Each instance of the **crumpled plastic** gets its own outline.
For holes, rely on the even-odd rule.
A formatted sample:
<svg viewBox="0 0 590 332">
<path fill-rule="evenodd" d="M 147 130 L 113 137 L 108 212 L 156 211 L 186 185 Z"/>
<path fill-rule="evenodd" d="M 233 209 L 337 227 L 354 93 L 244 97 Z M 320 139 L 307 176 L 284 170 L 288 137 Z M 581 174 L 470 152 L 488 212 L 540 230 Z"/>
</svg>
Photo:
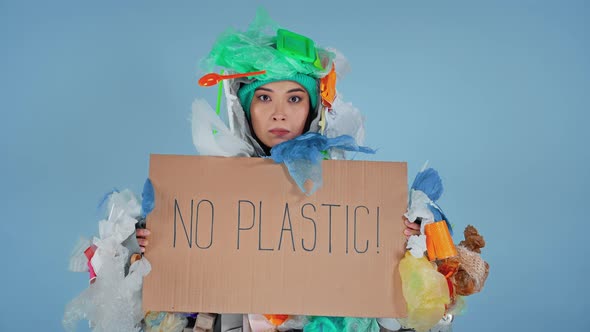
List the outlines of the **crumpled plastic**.
<svg viewBox="0 0 590 332">
<path fill-rule="evenodd" d="M 144 332 L 182 332 L 188 324 L 188 320 L 186 315 L 180 313 L 166 312 L 150 312 L 144 317 L 145 327 Z"/>
<path fill-rule="evenodd" d="M 135 224 L 142 211 L 140 202 L 130 190 L 114 191 L 108 196 L 107 217 L 99 222 L 99 236 L 93 239 L 91 244 L 96 245 L 96 250 L 90 262 L 97 276 L 93 283 L 66 306 L 62 323 L 65 329 L 69 331 L 75 330 L 76 324 L 80 319 L 86 319 L 90 321 L 92 329 L 96 332 L 107 331 L 140 331 L 139 323 L 143 317 L 141 306 L 141 293 L 143 277 L 150 272 L 151 266 L 147 259 L 143 258 L 129 266 L 129 258 L 132 253 L 140 253 L 140 248 L 135 237 Z M 85 269 L 81 265 L 81 258 L 90 240 L 81 239 L 76 247 L 70 262 L 70 269 L 81 271 L 88 271 L 88 265 Z"/>
<path fill-rule="evenodd" d="M 72 251 L 70 258 L 69 265 L 69 271 L 76 272 L 88 272 L 88 260 L 84 252 L 92 243 L 90 239 L 81 236 L 76 245 Z"/>
<path fill-rule="evenodd" d="M 414 257 L 419 258 L 423 257 L 424 253 L 427 249 L 426 240 L 426 236 L 424 235 L 413 235 L 409 237 L 406 247 Z"/>
<path fill-rule="evenodd" d="M 278 23 L 272 20 L 266 11 L 260 7 L 257 12 L 255 20 L 251 23 L 246 31 L 241 31 L 231 28 L 222 33 L 217 39 L 208 56 L 201 61 L 201 66 L 208 71 L 213 71 L 217 65 L 235 72 L 242 73 L 265 70 L 265 74 L 255 77 L 261 80 L 280 79 L 293 76 L 298 73 L 309 75 L 317 78 L 325 76 L 330 70 L 332 61 L 336 56 L 327 50 L 315 45 L 323 66 L 321 70 L 312 63 L 298 60 L 276 49 L 276 33 L 280 27 Z"/>
<path fill-rule="evenodd" d="M 148 177 L 145 182 L 143 188 L 142 194 L 141 211 L 141 216 L 144 218 L 154 209 L 155 205 L 155 198 L 154 189 L 151 181 Z"/>
<path fill-rule="evenodd" d="M 407 252 L 398 265 L 402 282 L 402 290 L 407 303 L 407 318 L 399 319 L 400 323 L 404 326 L 413 328 L 418 332 L 424 332 L 435 326 L 444 315 L 446 309 L 446 305 L 450 303 L 449 291 L 447 281 L 425 257 L 417 258 Z"/>
<path fill-rule="evenodd" d="M 110 246 L 106 251 L 114 254 L 108 259 L 104 259 L 99 277 L 85 290 L 77 297 L 67 304 L 62 322 L 64 327 L 68 331 L 75 331 L 76 323 L 83 318 L 91 322 L 92 330 L 96 332 L 118 332 L 141 331 L 140 323 L 143 317 L 141 294 L 143 277 L 150 272 L 151 266 L 145 258 L 141 259 L 130 266 L 129 273 L 125 275 L 125 266 L 128 254 L 128 250 L 120 244 L 110 241 L 104 244 Z"/>
<path fill-rule="evenodd" d="M 403 215 L 411 222 L 413 222 L 420 218 L 422 219 L 422 228 L 426 224 L 434 221 L 434 216 L 432 212 L 428 207 L 431 201 L 431 199 L 423 192 L 418 190 L 410 189 L 410 203 L 407 212 Z"/>
<path fill-rule="evenodd" d="M 410 190 L 410 198 L 408 208 L 404 216 L 411 222 L 421 221 L 420 227 L 421 234 L 425 234 L 425 226 L 434 222 L 444 220 L 452 236 L 452 228 L 447 218 L 440 207 L 434 202 L 441 197 L 443 190 L 442 181 L 437 171 L 431 168 L 426 168 L 426 163 L 421 171 L 417 174 Z M 422 247 L 426 248 L 426 237 L 422 237 L 412 238 L 411 236 L 412 247 L 409 242 L 407 248 L 412 248 L 411 253 L 417 258 L 422 257 L 423 253 Z"/>
<path fill-rule="evenodd" d="M 322 152 L 332 148 L 335 148 L 348 151 L 356 151 L 366 153 L 376 153 L 373 149 L 357 145 L 353 137 L 345 135 L 333 138 L 329 138 L 318 133 L 307 133 L 294 139 L 278 144 L 271 149 L 271 158 L 277 163 L 284 163 L 287 167 L 289 173 L 303 193 L 309 196 L 322 186 L 322 173 L 321 162 L 324 156 Z M 304 185 L 307 180 L 313 181 L 313 186 L 309 192 L 305 189 Z"/>
<path fill-rule="evenodd" d="M 260 314 L 248 314 L 248 321 L 252 332 L 271 332 L 277 331 L 277 330 L 276 326 L 271 323 L 264 315 Z"/>
<path fill-rule="evenodd" d="M 382 326 L 384 328 L 391 331 L 396 331 L 400 329 L 401 325 L 396 318 L 378 318 L 377 320 L 378 324 Z"/>
<path fill-rule="evenodd" d="M 254 154 L 254 148 L 243 139 L 233 134 L 232 132 L 204 99 L 197 99 L 193 102 L 192 109 L 192 133 L 193 143 L 200 155 L 219 156 L 229 157 L 232 156 L 242 156 L 246 157 Z"/>
<path fill-rule="evenodd" d="M 99 238 L 94 237 L 93 244 L 97 246 L 95 253 L 91 260 L 92 265 L 96 274 L 100 276 L 103 263 L 111 257 L 114 244 L 120 244 L 125 243 L 129 251 L 126 258 L 128 260 L 130 255 L 134 253 L 140 253 L 141 250 L 134 235 L 137 218 L 141 216 L 141 204 L 131 190 L 126 189 L 120 192 L 113 192 L 108 199 L 107 211 L 108 215 L 107 219 L 99 221 Z"/>
<path fill-rule="evenodd" d="M 295 330 L 302 330 L 307 323 L 309 322 L 309 320 L 308 316 L 302 315 L 292 315 L 294 316 L 289 316 L 289 318 L 282 324 L 277 327 L 277 330 L 282 332 L 286 331 Z"/>
<path fill-rule="evenodd" d="M 361 145 L 364 144 L 365 135 L 364 122 L 364 118 L 360 111 L 349 102 L 344 102 L 338 93 L 331 110 L 326 112 L 326 128 L 324 133 L 326 137 L 333 138 L 344 135 L 352 136 L 357 144 Z M 341 155 L 338 159 L 345 159 L 345 156 Z"/>
</svg>

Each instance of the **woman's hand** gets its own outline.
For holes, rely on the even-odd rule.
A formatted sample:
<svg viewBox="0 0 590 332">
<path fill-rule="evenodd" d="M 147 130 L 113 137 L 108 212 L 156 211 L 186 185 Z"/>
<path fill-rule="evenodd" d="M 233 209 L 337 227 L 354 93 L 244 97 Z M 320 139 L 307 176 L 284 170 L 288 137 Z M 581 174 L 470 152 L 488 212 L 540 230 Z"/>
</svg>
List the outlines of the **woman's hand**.
<svg viewBox="0 0 590 332">
<path fill-rule="evenodd" d="M 148 241 L 146 237 L 150 235 L 150 231 L 147 229 L 136 229 L 136 237 L 142 253 L 144 253 L 149 242 Z"/>
<path fill-rule="evenodd" d="M 404 222 L 406 226 L 406 228 L 404 231 L 404 235 L 405 235 L 407 239 L 411 236 L 414 235 L 420 235 L 420 225 L 417 223 L 410 222 L 406 219 L 404 219 Z"/>
</svg>

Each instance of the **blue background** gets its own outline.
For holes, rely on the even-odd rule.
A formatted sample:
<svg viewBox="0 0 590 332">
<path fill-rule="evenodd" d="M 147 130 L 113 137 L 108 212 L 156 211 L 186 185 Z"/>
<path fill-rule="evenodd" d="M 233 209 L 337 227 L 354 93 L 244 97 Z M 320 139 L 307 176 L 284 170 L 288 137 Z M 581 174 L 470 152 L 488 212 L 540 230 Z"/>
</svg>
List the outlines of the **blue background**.
<svg viewBox="0 0 590 332">
<path fill-rule="evenodd" d="M 427 159 L 442 175 L 446 188 L 440 203 L 459 232 L 468 224 L 475 224 L 488 241 L 483 256 L 492 267 L 484 292 L 468 297 L 468 312 L 456 320 L 455 331 L 521 330 L 525 331 L 586 330 L 590 327 L 588 273 L 588 193 L 590 64 L 590 5 L 585 1 L 438 1 L 434 2 L 358 1 L 345 6 L 339 1 L 1 1 L 0 8 L 0 153 L 1 216 L 0 331 L 60 331 L 64 306 L 87 286 L 87 275 L 67 271 L 69 255 L 79 236 L 97 235 L 98 203 L 104 193 L 115 187 L 139 192 L 147 175 L 149 153 L 195 154 L 188 121 L 192 100 L 201 96 L 215 103 L 215 89 L 198 88 L 198 60 L 206 55 L 217 35 L 230 26 L 245 30 L 260 3 L 281 26 L 312 37 L 319 45 L 337 47 L 349 60 L 353 69 L 339 84 L 340 93 L 366 114 L 367 144 L 380 149 L 374 160 L 407 161 L 411 179 Z"/>
</svg>

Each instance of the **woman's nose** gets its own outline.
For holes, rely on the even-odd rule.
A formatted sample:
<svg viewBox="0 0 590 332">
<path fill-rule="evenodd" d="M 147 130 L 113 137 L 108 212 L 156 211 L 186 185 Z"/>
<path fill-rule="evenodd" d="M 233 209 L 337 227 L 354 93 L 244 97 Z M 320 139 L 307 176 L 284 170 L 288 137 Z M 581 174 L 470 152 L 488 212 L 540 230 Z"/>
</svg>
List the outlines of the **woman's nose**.
<svg viewBox="0 0 590 332">
<path fill-rule="evenodd" d="M 279 114 L 275 113 L 273 116 L 273 120 L 278 121 L 284 121 L 286 118 L 284 114 L 280 113 Z"/>
<path fill-rule="evenodd" d="M 276 121 L 283 121 L 286 119 L 286 115 L 281 106 L 277 106 L 279 107 L 276 107 L 272 116 L 273 120 Z"/>
</svg>

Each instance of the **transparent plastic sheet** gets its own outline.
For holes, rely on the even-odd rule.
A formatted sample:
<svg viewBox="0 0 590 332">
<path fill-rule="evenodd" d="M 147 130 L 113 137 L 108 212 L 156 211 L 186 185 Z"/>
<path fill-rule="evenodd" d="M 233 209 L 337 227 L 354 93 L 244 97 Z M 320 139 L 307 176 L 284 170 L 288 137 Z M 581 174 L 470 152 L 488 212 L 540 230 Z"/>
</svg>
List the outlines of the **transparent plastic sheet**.
<svg viewBox="0 0 590 332">
<path fill-rule="evenodd" d="M 434 326 L 428 331 L 431 332 L 451 332 L 453 331 L 452 326 L 453 315 L 447 314 Z"/>
<path fill-rule="evenodd" d="M 380 332 L 380 327 L 376 319 L 370 318 L 360 318 L 344 317 L 343 322 L 344 327 L 343 331 L 356 332 Z"/>
<path fill-rule="evenodd" d="M 250 326 L 250 330 L 253 332 L 272 332 L 276 331 L 276 328 L 264 315 L 260 314 L 249 314 L 247 315 L 248 319 L 248 322 Z"/>
<path fill-rule="evenodd" d="M 356 143 L 360 145 L 364 144 L 365 135 L 364 124 L 364 118 L 360 111 L 350 103 L 344 103 L 338 94 L 332 106 L 332 110 L 326 112 L 326 124 L 325 135 L 330 138 L 346 135 L 353 137 Z"/>
<path fill-rule="evenodd" d="M 445 306 L 450 303 L 449 291 L 447 281 L 425 257 L 417 258 L 406 252 L 399 265 L 400 274 L 402 282 L 402 290 L 407 303 L 407 308 L 408 314 L 407 318 L 399 319 L 400 323 L 404 326 L 413 328 L 418 332 L 424 332 L 435 326 L 444 315 L 446 308 Z"/>
<path fill-rule="evenodd" d="M 84 272 L 88 271 L 88 260 L 84 252 L 92 243 L 90 239 L 82 237 L 80 238 L 72 251 L 70 258 L 69 267 L 69 271 L 76 272 Z"/>
<path fill-rule="evenodd" d="M 94 238 L 92 243 L 97 246 L 95 254 L 90 261 L 97 275 L 101 275 L 101 270 L 105 260 L 110 259 L 111 252 L 114 244 L 120 244 L 124 243 L 128 250 L 126 260 L 131 254 L 140 252 L 140 248 L 135 237 L 135 225 L 141 214 L 141 204 L 134 194 L 127 189 L 120 192 L 114 192 L 108 197 L 107 214 L 107 219 L 99 221 L 99 238 Z"/>
<path fill-rule="evenodd" d="M 230 80 L 223 85 L 224 93 L 226 100 L 227 115 L 230 132 L 235 136 L 250 146 L 252 146 L 253 152 L 250 156 L 261 156 L 265 155 L 265 151 L 254 138 L 244 111 L 237 96 L 237 93 L 242 83 L 248 81 L 241 78 Z"/>
<path fill-rule="evenodd" d="M 346 58 L 341 52 L 334 48 L 330 47 L 326 47 L 326 50 L 330 53 L 334 54 L 333 62 L 337 76 L 338 80 L 343 79 L 351 70 L 350 64 Z"/>
<path fill-rule="evenodd" d="M 101 273 L 91 285 L 77 297 L 67 304 L 63 319 L 63 326 L 68 331 L 75 331 L 76 323 L 83 319 L 89 320 L 93 331 L 97 332 L 140 331 L 140 323 L 143 317 L 141 306 L 141 293 L 143 277 L 149 273 L 151 266 L 145 257 L 131 265 L 129 272 L 125 277 L 125 265 L 127 261 L 128 251 L 125 247 L 112 241 L 103 244 L 111 248 L 104 248 L 106 252 L 113 254 L 103 261 Z"/>
<path fill-rule="evenodd" d="M 309 317 L 308 316 L 300 315 L 296 315 L 294 316 L 290 316 L 284 323 L 279 326 L 278 326 L 277 330 L 282 332 L 287 331 L 294 330 L 292 329 L 302 330 L 309 321 Z"/>
<path fill-rule="evenodd" d="M 383 327 L 385 329 L 391 331 L 397 331 L 401 328 L 401 324 L 399 323 L 397 319 L 391 318 L 381 318 L 377 319 L 379 325 Z"/>
<path fill-rule="evenodd" d="M 208 56 L 201 61 L 201 66 L 208 71 L 214 71 L 216 65 L 241 73 L 266 70 L 266 74 L 260 75 L 255 78 L 262 80 L 279 79 L 293 76 L 298 73 L 309 75 L 317 78 L 325 76 L 330 70 L 332 61 L 336 55 L 322 48 L 316 47 L 324 68 L 320 70 L 311 63 L 299 61 L 275 49 L 276 39 L 276 33 L 280 26 L 270 18 L 264 9 L 260 8 L 257 12 L 256 17 L 247 30 L 243 32 L 230 28 L 219 36 Z"/>
<path fill-rule="evenodd" d="M 97 247 L 90 262 L 97 276 L 93 283 L 66 306 L 63 319 L 64 328 L 69 331 L 75 330 L 76 324 L 79 320 L 85 319 L 90 321 L 90 325 L 93 331 L 139 331 L 139 323 L 143 317 L 143 313 L 141 309 L 141 290 L 143 278 L 151 269 L 149 262 L 144 258 L 129 266 L 129 258 L 132 253 L 136 253 L 140 251 L 135 234 L 135 225 L 141 214 L 141 204 L 133 193 L 129 189 L 120 192 L 114 191 L 105 198 L 107 205 L 106 209 L 107 217 L 99 222 L 99 237 L 95 237 L 90 244 L 88 240 L 82 239 L 76 246 L 73 266 L 82 271 L 88 271 L 88 265 L 86 256 L 86 269 L 82 268 L 80 264 L 84 250 L 93 244 Z"/>
<path fill-rule="evenodd" d="M 201 99 L 197 99 L 193 102 L 192 109 L 192 130 L 193 142 L 200 155 L 221 156 L 252 156 L 255 149 L 244 140 L 234 135 L 205 100 Z"/>
<path fill-rule="evenodd" d="M 180 313 L 166 312 L 149 312 L 144 319 L 145 324 L 143 332 L 182 332 L 188 324 L 188 319 L 185 315 Z"/>
<path fill-rule="evenodd" d="M 293 179 L 297 184 L 301 191 L 307 194 L 308 196 L 311 195 L 321 187 L 323 183 L 321 165 L 313 163 L 312 161 L 303 159 L 293 160 L 285 161 L 285 165 L 286 165 L 289 173 Z M 306 191 L 305 186 L 305 182 L 309 180 L 312 182 L 312 188 L 308 191 Z"/>
</svg>

